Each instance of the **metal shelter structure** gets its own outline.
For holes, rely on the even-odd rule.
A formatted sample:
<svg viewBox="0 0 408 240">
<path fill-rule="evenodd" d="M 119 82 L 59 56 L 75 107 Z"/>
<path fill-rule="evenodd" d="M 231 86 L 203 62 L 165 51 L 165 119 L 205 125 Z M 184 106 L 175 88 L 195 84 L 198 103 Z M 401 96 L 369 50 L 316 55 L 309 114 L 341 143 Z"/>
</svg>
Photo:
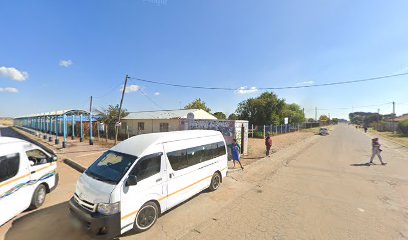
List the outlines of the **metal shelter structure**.
<svg viewBox="0 0 408 240">
<path fill-rule="evenodd" d="M 53 136 L 55 136 L 55 144 L 59 144 L 59 140 L 58 135 L 63 137 L 62 147 L 65 148 L 67 144 L 67 138 L 70 134 L 72 140 L 79 136 L 80 142 L 83 142 L 84 136 L 84 123 L 89 123 L 89 144 L 93 145 L 92 127 L 92 123 L 98 120 L 92 116 L 92 114 L 84 110 L 69 109 L 71 110 L 59 110 L 61 111 L 42 113 L 23 116 L 14 118 L 14 125 L 18 127 L 22 127 L 31 129 L 37 131 L 39 136 L 43 136 L 44 140 L 48 138 L 49 143 L 53 141 Z M 76 127 L 79 123 L 79 129 Z"/>
</svg>

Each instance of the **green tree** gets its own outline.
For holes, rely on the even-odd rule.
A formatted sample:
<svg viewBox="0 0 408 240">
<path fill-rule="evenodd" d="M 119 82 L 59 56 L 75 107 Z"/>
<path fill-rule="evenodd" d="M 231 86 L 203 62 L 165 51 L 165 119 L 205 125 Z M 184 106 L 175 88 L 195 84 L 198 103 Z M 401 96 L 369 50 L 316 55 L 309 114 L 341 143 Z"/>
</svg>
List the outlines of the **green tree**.
<svg viewBox="0 0 408 240">
<path fill-rule="evenodd" d="M 233 113 L 228 116 L 228 120 L 239 120 L 239 117 L 234 113 Z"/>
<path fill-rule="evenodd" d="M 289 123 L 301 123 L 305 121 L 305 117 L 303 111 L 299 105 L 295 104 L 285 104 L 282 111 L 282 117 L 288 117 L 289 119 Z"/>
<path fill-rule="evenodd" d="M 239 103 L 236 112 L 240 119 L 248 120 L 252 124 L 258 125 L 271 124 L 276 125 L 283 124 L 285 116 L 290 119 L 290 123 L 300 123 L 305 120 L 303 112 L 298 104 L 286 104 L 284 99 L 280 99 L 277 95 L 272 92 L 263 92 L 259 97 L 255 98 L 250 98 Z"/>
<path fill-rule="evenodd" d="M 105 123 L 106 124 L 113 124 L 117 122 L 118 118 L 119 109 L 119 105 L 118 104 L 116 105 L 110 105 L 106 108 L 101 107 L 101 108 L 96 110 L 97 114 L 99 117 L 101 122 Z M 121 114 L 121 118 L 123 118 L 127 116 L 129 114 L 126 109 L 122 108 Z"/>
<path fill-rule="evenodd" d="M 332 118 L 332 123 L 334 124 L 338 124 L 339 120 L 338 118 Z"/>
<path fill-rule="evenodd" d="M 201 109 L 207 112 L 211 112 L 211 109 L 205 105 L 207 104 L 199 98 L 197 99 L 196 99 L 192 102 L 188 104 L 183 108 L 186 109 Z"/>
<path fill-rule="evenodd" d="M 221 120 L 225 120 L 226 119 L 226 115 L 222 112 L 216 112 L 213 114 L 217 119 Z"/>
</svg>

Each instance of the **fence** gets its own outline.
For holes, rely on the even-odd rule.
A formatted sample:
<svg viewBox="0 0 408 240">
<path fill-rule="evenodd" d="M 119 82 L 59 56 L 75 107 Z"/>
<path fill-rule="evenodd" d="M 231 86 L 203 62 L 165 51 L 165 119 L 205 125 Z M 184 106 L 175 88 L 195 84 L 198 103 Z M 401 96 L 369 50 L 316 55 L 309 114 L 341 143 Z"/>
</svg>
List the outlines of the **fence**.
<svg viewBox="0 0 408 240">
<path fill-rule="evenodd" d="M 298 131 L 304 129 L 312 128 L 321 126 L 319 122 L 306 122 L 304 123 L 297 124 L 275 125 L 270 124 L 268 125 L 251 125 L 251 127 L 249 130 L 249 136 L 255 138 L 265 138 L 267 134 L 272 135 L 277 135 Z"/>
</svg>

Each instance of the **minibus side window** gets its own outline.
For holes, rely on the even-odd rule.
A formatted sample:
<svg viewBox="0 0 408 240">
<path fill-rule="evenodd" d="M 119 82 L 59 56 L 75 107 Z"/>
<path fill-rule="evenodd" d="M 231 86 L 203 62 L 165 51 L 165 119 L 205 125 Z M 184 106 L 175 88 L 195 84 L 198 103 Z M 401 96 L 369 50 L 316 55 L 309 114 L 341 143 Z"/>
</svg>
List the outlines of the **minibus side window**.
<svg viewBox="0 0 408 240">
<path fill-rule="evenodd" d="M 13 154 L 11 154 L 4 156 L 0 156 L 0 182 L 2 182 L 13 177 L 18 173 L 20 161 L 20 155 L 17 153 Z"/>
<path fill-rule="evenodd" d="M 158 154 L 154 154 L 143 157 L 136 165 L 132 170 L 130 174 L 135 176 L 137 177 L 137 181 L 140 181 L 147 178 L 152 176 L 158 173 L 160 173 L 161 165 L 161 158 L 162 154 L 160 153 L 156 153 Z"/>
<path fill-rule="evenodd" d="M 167 153 L 168 158 L 170 163 L 173 170 L 180 170 L 189 166 L 188 164 L 187 157 L 187 150 L 185 149 L 181 150 L 180 150 Z"/>
<path fill-rule="evenodd" d="M 222 156 L 226 154 L 225 146 L 224 142 L 218 142 L 217 145 L 217 156 Z"/>
<path fill-rule="evenodd" d="M 43 152 L 37 149 L 33 149 L 26 152 L 27 158 L 28 156 L 29 161 L 32 161 L 34 164 L 35 165 L 45 164 L 49 162 L 49 157 Z"/>
</svg>

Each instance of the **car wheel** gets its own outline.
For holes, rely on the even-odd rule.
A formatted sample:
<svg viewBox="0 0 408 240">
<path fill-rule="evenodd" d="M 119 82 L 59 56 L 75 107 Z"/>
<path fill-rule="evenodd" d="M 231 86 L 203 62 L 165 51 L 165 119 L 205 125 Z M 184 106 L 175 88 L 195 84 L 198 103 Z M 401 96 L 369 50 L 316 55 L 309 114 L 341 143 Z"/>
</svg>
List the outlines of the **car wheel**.
<svg viewBox="0 0 408 240">
<path fill-rule="evenodd" d="M 42 184 L 40 184 L 35 190 L 33 195 L 32 198 L 31 203 L 29 209 L 36 209 L 40 207 L 44 203 L 46 195 L 46 187 Z"/>
<path fill-rule="evenodd" d="M 147 230 L 151 228 L 155 223 L 156 222 L 159 215 L 158 210 L 159 209 L 156 203 L 154 202 L 147 202 L 147 203 L 143 205 L 136 216 L 134 226 L 135 231 L 138 232 L 142 232 Z"/>
<path fill-rule="evenodd" d="M 218 189 L 220 185 L 221 181 L 221 175 L 217 172 L 216 171 L 212 177 L 211 182 L 211 183 L 209 187 L 210 192 L 211 191 L 214 191 Z"/>
</svg>

